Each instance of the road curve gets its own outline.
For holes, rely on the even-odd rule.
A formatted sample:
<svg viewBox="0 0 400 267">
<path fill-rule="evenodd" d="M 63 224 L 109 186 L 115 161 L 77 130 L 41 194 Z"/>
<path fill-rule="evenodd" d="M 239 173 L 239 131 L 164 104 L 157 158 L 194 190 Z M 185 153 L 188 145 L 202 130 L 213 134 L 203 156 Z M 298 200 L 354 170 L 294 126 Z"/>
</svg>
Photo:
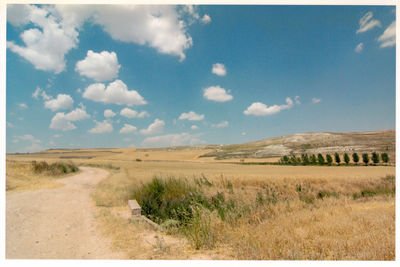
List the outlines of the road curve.
<svg viewBox="0 0 400 267">
<path fill-rule="evenodd" d="M 6 259 L 114 259 L 123 258 L 122 254 L 112 252 L 110 248 L 111 242 L 101 234 L 94 216 L 96 211 L 95 206 L 90 196 L 95 184 L 106 177 L 108 172 L 99 168 L 79 167 L 83 171 L 77 175 L 56 180 L 66 185 L 55 189 L 49 189 L 6 194 Z"/>
</svg>

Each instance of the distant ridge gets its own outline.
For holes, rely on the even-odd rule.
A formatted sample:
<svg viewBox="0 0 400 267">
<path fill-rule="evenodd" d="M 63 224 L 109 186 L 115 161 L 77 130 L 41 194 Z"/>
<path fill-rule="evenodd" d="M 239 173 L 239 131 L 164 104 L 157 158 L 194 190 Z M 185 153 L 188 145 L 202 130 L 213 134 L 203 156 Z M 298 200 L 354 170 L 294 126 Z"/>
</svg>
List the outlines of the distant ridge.
<svg viewBox="0 0 400 267">
<path fill-rule="evenodd" d="M 259 158 L 278 157 L 290 154 L 302 154 L 300 153 L 315 154 L 322 153 L 322 154 L 339 152 L 337 153 L 367 153 L 376 152 L 381 153 L 385 152 L 389 154 L 393 160 L 395 153 L 395 130 L 378 130 L 380 131 L 339 133 L 331 132 L 321 132 L 301 133 L 285 136 L 275 137 L 248 143 L 233 145 L 227 145 L 219 146 L 212 152 L 208 153 L 202 156 L 209 157 L 215 157 L 219 159 L 236 158 Z"/>
</svg>

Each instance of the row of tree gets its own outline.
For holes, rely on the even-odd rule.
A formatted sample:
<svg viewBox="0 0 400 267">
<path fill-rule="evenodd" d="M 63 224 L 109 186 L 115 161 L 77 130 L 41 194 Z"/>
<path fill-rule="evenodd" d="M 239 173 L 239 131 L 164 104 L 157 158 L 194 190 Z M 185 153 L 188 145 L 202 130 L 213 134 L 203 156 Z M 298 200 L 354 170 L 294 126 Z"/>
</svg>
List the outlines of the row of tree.
<svg viewBox="0 0 400 267">
<path fill-rule="evenodd" d="M 280 164 L 289 165 L 332 165 L 334 159 L 337 165 L 341 164 L 342 160 L 339 154 L 337 153 L 334 154 L 334 158 L 329 154 L 325 154 L 325 158 L 321 153 L 316 156 L 314 154 L 310 156 L 307 154 L 301 154 L 301 157 L 298 157 L 293 154 L 289 156 L 285 155 L 279 161 Z M 382 162 L 387 163 L 389 162 L 389 157 L 387 153 L 383 153 L 379 156 L 376 152 L 372 152 L 371 157 L 366 153 L 362 154 L 362 160 L 365 165 L 369 164 L 371 160 L 374 165 L 378 164 L 382 159 Z M 353 162 L 357 165 L 360 160 L 359 154 L 353 152 L 352 157 Z M 343 153 L 343 161 L 347 166 L 350 162 L 350 157 L 347 153 Z"/>
</svg>

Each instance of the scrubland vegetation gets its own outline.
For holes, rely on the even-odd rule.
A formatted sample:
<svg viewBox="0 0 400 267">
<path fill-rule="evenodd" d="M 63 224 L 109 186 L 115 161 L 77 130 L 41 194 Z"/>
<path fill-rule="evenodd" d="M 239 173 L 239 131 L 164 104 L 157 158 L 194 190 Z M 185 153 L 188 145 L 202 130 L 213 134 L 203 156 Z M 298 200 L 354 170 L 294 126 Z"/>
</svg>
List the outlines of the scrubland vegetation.
<svg viewBox="0 0 400 267">
<path fill-rule="evenodd" d="M 70 173 L 75 173 L 79 171 L 79 168 L 71 162 L 54 162 L 50 164 L 45 161 L 36 162 L 36 161 L 27 162 L 6 160 L 6 190 L 10 191 L 31 190 L 45 188 L 54 188 L 63 185 L 56 182 L 55 178 L 64 176 Z"/>
<path fill-rule="evenodd" d="M 110 175 L 95 186 L 91 195 L 98 210 L 97 219 L 101 223 L 103 232 L 112 239 L 114 249 L 125 252 L 131 259 L 222 259 L 339 260 L 395 260 L 395 167 L 385 164 L 384 154 L 379 155 L 379 162 L 375 163 L 373 154 L 368 154 L 369 162 L 378 166 L 364 167 L 362 155 L 339 154 L 340 163 L 336 155 L 332 154 L 331 167 L 326 167 L 328 161 L 325 154 L 296 155 L 297 166 L 244 164 L 213 161 L 202 162 L 201 151 L 151 151 L 119 150 L 109 152 L 104 150 L 96 156 L 96 150 L 82 152 L 68 151 L 68 157 L 73 157 L 76 164 L 107 169 Z M 17 173 L 32 177 L 24 185 L 40 180 L 42 189 L 44 180 L 55 184 L 55 179 L 46 176 L 47 171 L 40 174 L 35 173 L 31 162 L 19 162 L 7 161 L 7 188 L 12 187 Z M 127 205 L 128 199 L 137 199 L 143 210 L 142 214 L 159 224 L 164 231 L 156 230 L 131 218 Z M 42 153 L 43 158 L 48 157 L 54 162 L 64 155 L 61 150 L 54 153 Z M 7 158 L 22 159 L 22 155 Z M 31 160 L 35 155 L 30 154 L 26 159 Z M 250 158 L 245 163 L 252 163 Z M 302 162 L 310 162 L 303 166 Z"/>
</svg>

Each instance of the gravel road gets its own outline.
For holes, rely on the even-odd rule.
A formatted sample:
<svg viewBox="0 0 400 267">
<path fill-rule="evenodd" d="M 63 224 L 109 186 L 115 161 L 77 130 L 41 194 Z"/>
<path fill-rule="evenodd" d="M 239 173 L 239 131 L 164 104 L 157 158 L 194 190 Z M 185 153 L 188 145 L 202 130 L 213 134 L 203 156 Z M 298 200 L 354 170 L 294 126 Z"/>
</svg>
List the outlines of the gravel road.
<svg viewBox="0 0 400 267">
<path fill-rule="evenodd" d="M 6 193 L 6 259 L 117 259 L 124 258 L 122 254 L 112 252 L 110 248 L 111 244 L 109 240 L 102 236 L 94 217 L 96 210 L 90 194 L 96 184 L 107 176 L 108 172 L 99 168 L 79 167 L 83 171 L 77 175 L 56 180 L 66 185 L 55 189 L 46 190 L 28 191 L 17 193 Z"/>
</svg>

